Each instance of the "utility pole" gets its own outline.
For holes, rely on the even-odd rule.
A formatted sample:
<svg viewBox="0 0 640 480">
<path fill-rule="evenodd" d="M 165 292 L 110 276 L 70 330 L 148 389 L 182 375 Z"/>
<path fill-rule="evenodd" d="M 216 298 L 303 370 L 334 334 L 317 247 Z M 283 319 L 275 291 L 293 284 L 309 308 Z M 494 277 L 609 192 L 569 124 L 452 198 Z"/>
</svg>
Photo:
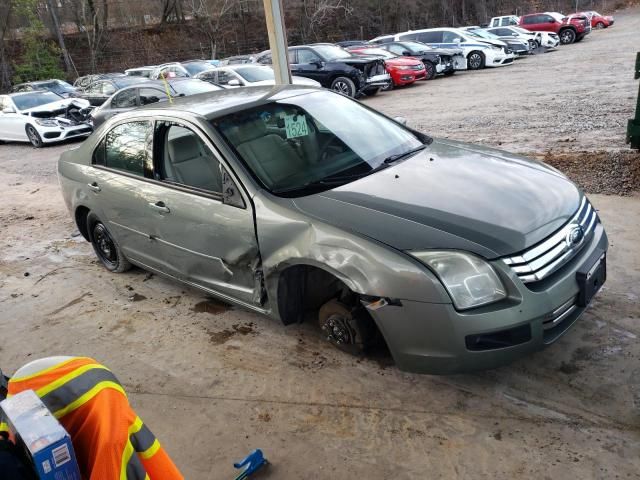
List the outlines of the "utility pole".
<svg viewBox="0 0 640 480">
<path fill-rule="evenodd" d="M 47 6 L 49 10 L 51 16 L 55 34 L 60 48 L 62 52 L 65 64 L 65 69 L 68 74 L 72 73 L 73 66 L 67 49 L 64 40 L 61 30 L 57 14 L 52 0 L 47 0 Z"/>
<path fill-rule="evenodd" d="M 287 85 L 292 83 L 289 61 L 283 8 L 282 7 L 282 0 L 263 0 L 267 27 L 272 58 L 272 63 L 274 71 L 276 84 L 280 84 Z"/>
<path fill-rule="evenodd" d="M 627 129 L 626 142 L 630 144 L 631 148 L 640 150 L 640 87 L 639 89 L 635 117 L 635 118 L 629 120 Z M 640 79 L 640 51 L 637 55 L 635 67 L 635 72 L 634 79 Z"/>
</svg>

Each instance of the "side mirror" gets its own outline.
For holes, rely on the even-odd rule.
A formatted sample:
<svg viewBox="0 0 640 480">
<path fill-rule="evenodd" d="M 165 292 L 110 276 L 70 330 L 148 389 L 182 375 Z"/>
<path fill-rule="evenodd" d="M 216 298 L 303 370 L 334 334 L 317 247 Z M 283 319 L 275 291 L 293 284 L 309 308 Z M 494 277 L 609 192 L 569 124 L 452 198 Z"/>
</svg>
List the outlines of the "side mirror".
<svg viewBox="0 0 640 480">
<path fill-rule="evenodd" d="M 407 50 L 404 50 L 402 53 L 403 56 L 411 56 L 411 52 Z"/>
<path fill-rule="evenodd" d="M 512 32 L 512 36 L 517 37 L 519 36 L 518 33 L 514 32 Z"/>
<path fill-rule="evenodd" d="M 2 113 L 8 114 L 11 113 L 15 113 L 15 109 L 12 107 L 5 107 L 4 109 L 3 107 Z"/>
<path fill-rule="evenodd" d="M 458 37 L 457 36 L 454 40 L 454 43 L 459 44 L 462 42 L 462 39 Z"/>
<path fill-rule="evenodd" d="M 314 65 L 318 68 L 322 68 L 323 65 L 321 61 L 317 60 L 313 62 L 310 63 L 313 65 Z"/>
<path fill-rule="evenodd" d="M 407 120 L 405 117 L 397 116 L 398 117 L 393 117 L 393 118 L 396 122 L 406 126 L 407 124 Z"/>
<path fill-rule="evenodd" d="M 243 198 L 233 180 L 224 167 L 220 164 L 220 171 L 222 178 L 222 186 L 223 202 L 224 204 L 240 208 L 245 208 L 245 204 Z"/>
<path fill-rule="evenodd" d="M 553 19 L 550 19 L 548 23 L 552 24 L 556 23 L 556 20 L 552 18 Z"/>
<path fill-rule="evenodd" d="M 241 82 L 237 79 L 232 79 L 226 84 L 229 86 L 241 86 Z"/>
</svg>

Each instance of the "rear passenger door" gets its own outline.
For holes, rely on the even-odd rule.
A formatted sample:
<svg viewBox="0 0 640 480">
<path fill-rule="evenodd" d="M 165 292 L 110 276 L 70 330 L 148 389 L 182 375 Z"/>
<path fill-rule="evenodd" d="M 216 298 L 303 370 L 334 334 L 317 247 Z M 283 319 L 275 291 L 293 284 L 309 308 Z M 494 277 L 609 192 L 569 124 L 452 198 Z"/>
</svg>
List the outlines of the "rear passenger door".
<svg viewBox="0 0 640 480">
<path fill-rule="evenodd" d="M 296 54 L 296 64 L 292 66 L 292 74 L 301 76 L 315 80 L 321 83 L 326 83 L 323 82 L 325 75 L 323 66 L 323 62 L 319 55 L 309 48 L 299 48 L 295 50 Z"/>
<path fill-rule="evenodd" d="M 223 164 L 220 157 L 210 141 L 198 128 L 189 124 L 169 120 L 157 122 L 155 136 L 156 148 L 154 152 L 154 178 L 162 188 L 146 201 L 159 207 L 151 213 L 155 220 L 157 235 L 155 239 L 162 253 L 163 269 L 178 278 L 252 305 L 259 305 L 261 300 L 261 278 L 255 275 L 259 264 L 259 253 L 255 233 L 252 206 Z"/>
<path fill-rule="evenodd" d="M 432 31 L 428 32 L 422 32 L 417 34 L 416 40 L 423 43 L 435 46 L 440 45 L 443 41 L 443 32 L 439 31 Z"/>
</svg>

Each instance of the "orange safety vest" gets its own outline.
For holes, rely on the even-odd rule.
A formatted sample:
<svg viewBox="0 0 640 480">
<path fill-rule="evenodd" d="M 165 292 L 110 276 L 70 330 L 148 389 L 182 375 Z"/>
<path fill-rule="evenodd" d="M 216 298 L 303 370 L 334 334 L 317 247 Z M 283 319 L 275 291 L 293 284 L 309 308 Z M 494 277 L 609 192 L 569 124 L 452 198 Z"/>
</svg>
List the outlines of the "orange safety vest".
<svg viewBox="0 0 640 480">
<path fill-rule="evenodd" d="M 75 357 L 31 375 L 10 379 L 8 386 L 8 397 L 29 389 L 34 391 L 67 431 L 71 437 L 78 462 L 81 475 L 84 480 L 175 480 L 184 478 L 155 437 L 131 408 L 124 390 L 113 373 L 93 359 L 84 357 Z"/>
</svg>

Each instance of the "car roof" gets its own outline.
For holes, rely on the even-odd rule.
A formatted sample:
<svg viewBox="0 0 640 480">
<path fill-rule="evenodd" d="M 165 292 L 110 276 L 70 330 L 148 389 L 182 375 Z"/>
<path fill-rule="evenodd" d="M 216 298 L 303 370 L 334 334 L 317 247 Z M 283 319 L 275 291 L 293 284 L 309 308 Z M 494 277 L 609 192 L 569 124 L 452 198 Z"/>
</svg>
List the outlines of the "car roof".
<svg viewBox="0 0 640 480">
<path fill-rule="evenodd" d="M 321 91 L 317 88 L 300 85 L 276 85 L 261 87 L 247 87 L 239 89 L 225 89 L 182 97 L 174 98 L 173 103 L 151 104 L 142 107 L 136 111 L 154 110 L 165 114 L 169 111 L 185 112 L 205 117 L 209 119 L 221 117 L 229 114 L 292 97 L 308 94 Z"/>
</svg>

